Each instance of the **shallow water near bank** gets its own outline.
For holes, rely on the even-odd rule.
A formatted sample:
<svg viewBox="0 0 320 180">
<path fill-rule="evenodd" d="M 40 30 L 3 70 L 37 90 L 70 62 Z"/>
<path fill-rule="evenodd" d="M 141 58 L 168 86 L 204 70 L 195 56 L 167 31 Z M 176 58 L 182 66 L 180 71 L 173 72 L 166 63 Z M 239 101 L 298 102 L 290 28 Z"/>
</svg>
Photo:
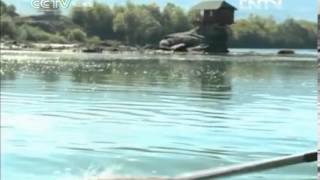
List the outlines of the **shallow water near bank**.
<svg viewBox="0 0 320 180">
<path fill-rule="evenodd" d="M 214 61 L 203 60 L 197 61 L 190 59 L 186 61 L 177 60 L 151 59 L 120 60 L 80 61 L 76 60 L 58 61 L 50 59 L 36 61 L 26 57 L 19 61 L 7 56 L 1 63 L 1 164 L 2 170 L 1 179 L 12 180 L 18 179 L 47 180 L 81 179 L 94 176 L 122 175 L 153 176 L 171 176 L 192 171 L 241 163 L 308 151 L 316 149 L 317 99 L 317 81 L 315 61 L 297 59 L 292 61 L 268 61 L 259 59 L 253 60 L 252 56 L 243 56 L 236 61 L 221 59 Z M 316 164 L 304 164 L 260 173 L 240 176 L 226 179 L 241 179 L 245 180 L 268 179 L 308 180 L 316 179 Z"/>
</svg>

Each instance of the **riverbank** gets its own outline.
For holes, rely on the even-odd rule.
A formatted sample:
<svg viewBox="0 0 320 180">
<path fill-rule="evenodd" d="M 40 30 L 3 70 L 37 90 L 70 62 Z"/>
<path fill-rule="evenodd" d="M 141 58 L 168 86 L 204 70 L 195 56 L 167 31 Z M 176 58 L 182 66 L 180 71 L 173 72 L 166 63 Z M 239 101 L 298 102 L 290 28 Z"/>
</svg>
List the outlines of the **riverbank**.
<svg viewBox="0 0 320 180">
<path fill-rule="evenodd" d="M 229 53 L 210 53 L 203 51 L 191 51 L 193 50 L 186 51 L 182 51 L 164 50 L 159 48 L 154 45 L 136 46 L 131 46 L 120 44 L 90 44 L 72 43 L 68 44 L 48 43 L 33 43 L 29 42 L 21 43 L 14 41 L 2 41 L 0 44 L 0 51 L 12 51 L 35 52 L 51 52 L 74 53 L 89 53 L 87 54 L 96 53 L 126 53 L 153 54 L 170 54 L 168 55 L 177 54 L 186 54 L 209 55 L 266 55 L 293 56 L 297 55 L 298 56 L 304 55 L 317 56 L 317 49 L 290 49 L 276 48 L 270 49 L 238 48 L 229 48 Z"/>
<path fill-rule="evenodd" d="M 100 53 L 89 53 L 77 52 L 70 50 L 72 46 L 70 44 L 70 49 L 46 51 L 41 51 L 41 50 L 32 48 L 15 50 L 1 49 L 1 61 L 13 60 L 18 61 L 30 61 L 34 62 L 37 61 L 41 62 L 44 60 L 52 62 L 61 61 L 92 61 L 115 60 L 160 60 L 167 61 L 171 60 L 178 61 L 228 61 L 232 62 L 247 61 L 273 61 L 277 62 L 304 61 L 316 61 L 317 54 L 316 50 L 295 50 L 295 55 L 278 55 L 277 53 L 278 49 L 230 49 L 229 54 L 208 54 L 196 52 L 177 52 L 158 50 L 142 50 L 130 51 L 126 50 L 122 51 L 104 51 Z"/>
</svg>

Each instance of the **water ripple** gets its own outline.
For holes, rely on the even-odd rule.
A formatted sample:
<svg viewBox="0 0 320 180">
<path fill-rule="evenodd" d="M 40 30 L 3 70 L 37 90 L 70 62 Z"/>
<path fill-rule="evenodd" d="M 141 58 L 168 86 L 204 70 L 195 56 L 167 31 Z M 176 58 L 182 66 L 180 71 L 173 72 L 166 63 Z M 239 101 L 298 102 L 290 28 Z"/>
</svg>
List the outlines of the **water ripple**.
<svg viewBox="0 0 320 180">
<path fill-rule="evenodd" d="M 28 63 L 24 60 L 18 61 L 3 61 L 1 80 L 1 140 L 6 145 L 1 152 L 5 159 L 4 163 L 10 180 L 30 178 L 35 180 L 50 179 L 57 179 L 53 172 L 63 172 L 67 168 L 69 173 L 79 175 L 93 165 L 99 172 L 117 166 L 122 167 L 117 172 L 124 174 L 145 175 L 157 173 L 163 175 L 174 175 L 190 171 L 239 163 L 295 153 L 316 148 L 316 113 L 317 91 L 316 78 L 310 69 L 314 68 L 314 62 L 282 62 L 274 63 L 268 62 L 192 61 L 122 61 L 99 61 L 95 63 L 87 61 L 47 61 L 35 59 L 35 63 Z M 297 179 L 290 169 L 281 171 L 278 176 L 271 173 L 261 174 L 260 179 L 281 179 L 285 173 L 291 179 Z M 298 172 L 305 177 L 313 177 L 306 167 L 301 167 Z M 255 179 L 257 176 L 247 176 L 246 180 Z"/>
</svg>

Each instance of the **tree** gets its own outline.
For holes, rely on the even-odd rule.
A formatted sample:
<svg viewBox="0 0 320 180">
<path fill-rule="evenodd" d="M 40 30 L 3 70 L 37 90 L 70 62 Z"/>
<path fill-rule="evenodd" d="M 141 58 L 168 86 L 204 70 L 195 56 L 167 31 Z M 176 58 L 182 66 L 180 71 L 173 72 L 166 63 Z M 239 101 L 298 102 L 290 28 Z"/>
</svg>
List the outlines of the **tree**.
<svg viewBox="0 0 320 180">
<path fill-rule="evenodd" d="M 92 6 L 88 7 L 84 7 L 78 6 L 73 8 L 72 10 L 71 17 L 74 23 L 79 25 L 80 26 L 86 31 L 88 35 L 92 36 L 96 35 L 103 39 L 105 39 L 113 37 L 113 13 L 109 6 L 101 3 L 95 2 L 94 2 Z"/>
<path fill-rule="evenodd" d="M 113 22 L 114 26 L 114 30 L 116 33 L 124 35 L 124 40 L 128 43 L 137 43 L 138 36 L 136 36 L 140 33 L 138 31 L 140 27 L 141 23 L 141 18 L 139 10 L 135 5 L 129 2 L 128 2 L 123 12 L 119 12 L 116 16 Z"/>
<path fill-rule="evenodd" d="M 251 15 L 246 19 L 238 20 L 232 27 L 232 34 L 230 43 L 232 47 L 248 47 L 269 48 L 273 47 L 284 48 L 315 48 L 316 46 L 317 24 L 305 21 L 299 21 L 292 19 L 288 19 L 281 23 L 277 22 L 271 17 L 263 17 L 255 15 Z"/>
<path fill-rule="evenodd" d="M 0 15 L 2 15 L 6 14 L 7 10 L 7 6 L 4 2 L 0 0 Z"/>
<path fill-rule="evenodd" d="M 124 40 L 128 42 L 129 40 L 129 38 L 127 34 L 128 34 L 128 29 L 129 29 L 126 23 L 125 12 L 123 12 L 119 11 L 115 16 L 115 18 L 113 20 L 113 29 L 117 36 L 118 37 L 122 40 Z"/>
<path fill-rule="evenodd" d="M 275 43 L 274 40 L 275 35 L 277 30 L 277 24 L 275 20 L 271 17 L 263 17 L 254 15 L 250 15 L 247 19 L 243 19 L 238 21 L 232 26 L 231 43 L 233 45 L 237 47 L 240 46 L 244 46 L 262 48 L 268 47 Z"/>
<path fill-rule="evenodd" d="M 138 6 L 128 2 L 125 8 L 115 14 L 114 23 L 114 30 L 118 35 L 122 35 L 127 43 L 136 44 L 150 43 L 154 43 L 159 40 L 162 34 L 160 19 L 160 11 L 157 6 L 151 5 L 144 5 Z"/>
<path fill-rule="evenodd" d="M 199 10 L 192 10 L 188 12 L 188 14 L 189 22 L 192 23 L 193 26 L 197 26 L 201 19 L 201 11 Z"/>
<path fill-rule="evenodd" d="M 13 5 L 9 5 L 9 6 L 4 3 L 4 2 L 0 0 L 0 15 L 5 15 L 13 17 L 18 16 L 18 14 L 16 12 L 16 7 Z"/>
<path fill-rule="evenodd" d="M 12 17 L 17 16 L 19 15 L 16 13 L 16 7 L 13 5 L 9 5 L 8 7 L 7 5 L 6 12 L 7 14 Z"/>
<path fill-rule="evenodd" d="M 17 35 L 16 26 L 11 17 L 10 16 L 2 15 L 0 19 L 0 27 L 1 29 L 0 34 L 1 38 L 6 37 L 10 37 L 8 38 L 14 39 L 16 36 Z"/>
<path fill-rule="evenodd" d="M 143 9 L 149 12 L 150 17 L 151 16 L 160 23 L 162 23 L 162 14 L 159 6 L 155 3 L 150 3 L 152 4 L 142 5 L 141 9 Z"/>
<path fill-rule="evenodd" d="M 152 16 L 150 11 L 146 10 L 141 10 L 140 12 L 139 19 L 140 17 L 139 27 L 137 31 L 138 33 L 138 37 L 136 38 L 140 39 L 140 44 L 147 43 L 155 43 L 159 41 L 162 35 L 162 28 L 161 24 L 156 17 Z"/>
<path fill-rule="evenodd" d="M 188 18 L 184 12 L 182 8 L 178 7 L 171 3 L 168 3 L 165 7 L 163 11 L 163 24 L 162 24 L 164 28 L 165 34 L 169 34 L 169 33 L 186 31 L 190 29 L 192 27 L 190 22 Z"/>
<path fill-rule="evenodd" d="M 85 7 L 81 6 L 76 6 L 72 8 L 71 13 L 71 18 L 74 23 L 84 28 L 87 26 L 87 13 Z"/>
<path fill-rule="evenodd" d="M 309 47 L 310 45 L 306 40 L 306 36 L 307 38 L 309 33 L 308 30 L 305 28 L 298 22 L 293 19 L 289 19 L 280 24 L 278 28 L 277 39 L 278 42 L 283 44 L 283 46 L 287 47 L 302 48 L 308 45 Z"/>
</svg>

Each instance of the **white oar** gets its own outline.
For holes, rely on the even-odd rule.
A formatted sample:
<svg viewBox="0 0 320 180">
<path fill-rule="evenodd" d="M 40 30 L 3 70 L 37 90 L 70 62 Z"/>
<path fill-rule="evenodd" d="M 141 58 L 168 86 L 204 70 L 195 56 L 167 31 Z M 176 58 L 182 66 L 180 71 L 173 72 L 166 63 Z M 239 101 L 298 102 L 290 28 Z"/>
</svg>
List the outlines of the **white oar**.
<svg viewBox="0 0 320 180">
<path fill-rule="evenodd" d="M 295 155 L 283 157 L 267 160 L 250 163 L 239 165 L 234 165 L 234 166 L 210 169 L 191 173 L 171 178 L 172 177 L 114 177 L 92 178 L 98 180 L 203 180 L 216 178 L 236 175 L 260 171 L 265 170 L 278 168 L 297 164 L 317 161 L 317 152 L 316 151 Z"/>
<path fill-rule="evenodd" d="M 237 175 L 246 173 L 262 171 L 263 170 L 273 169 L 297 164 L 317 161 L 317 152 L 316 151 L 295 155 L 272 159 L 268 160 L 254 162 L 241 165 L 234 165 L 234 166 L 211 169 L 195 172 L 188 174 L 175 177 L 174 180 L 202 180 L 215 178 L 229 176 Z"/>
</svg>

